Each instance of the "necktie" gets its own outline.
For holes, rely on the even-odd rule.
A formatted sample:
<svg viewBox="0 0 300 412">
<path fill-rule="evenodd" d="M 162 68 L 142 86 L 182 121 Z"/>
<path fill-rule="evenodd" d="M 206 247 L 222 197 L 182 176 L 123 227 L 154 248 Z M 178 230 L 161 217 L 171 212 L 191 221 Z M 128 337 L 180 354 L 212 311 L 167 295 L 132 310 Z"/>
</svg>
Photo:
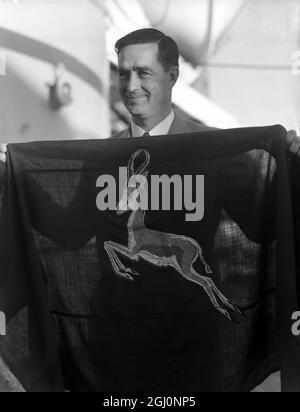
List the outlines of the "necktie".
<svg viewBox="0 0 300 412">
<path fill-rule="evenodd" d="M 145 132 L 143 135 L 143 137 L 145 137 L 150 136 L 149 132 Z"/>
</svg>

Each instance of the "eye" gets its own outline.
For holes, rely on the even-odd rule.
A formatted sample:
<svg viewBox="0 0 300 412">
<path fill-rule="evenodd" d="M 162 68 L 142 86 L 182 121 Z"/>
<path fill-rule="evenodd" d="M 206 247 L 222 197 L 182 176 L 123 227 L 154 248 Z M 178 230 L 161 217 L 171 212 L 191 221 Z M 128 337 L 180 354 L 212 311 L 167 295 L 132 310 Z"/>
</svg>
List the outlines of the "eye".
<svg viewBox="0 0 300 412">
<path fill-rule="evenodd" d="M 119 78 L 120 80 L 124 80 L 128 78 L 128 73 L 124 71 L 119 71 Z"/>
<path fill-rule="evenodd" d="M 140 73 L 139 71 L 139 76 L 142 78 L 146 78 L 151 76 L 151 73 L 147 71 L 141 71 Z"/>
</svg>

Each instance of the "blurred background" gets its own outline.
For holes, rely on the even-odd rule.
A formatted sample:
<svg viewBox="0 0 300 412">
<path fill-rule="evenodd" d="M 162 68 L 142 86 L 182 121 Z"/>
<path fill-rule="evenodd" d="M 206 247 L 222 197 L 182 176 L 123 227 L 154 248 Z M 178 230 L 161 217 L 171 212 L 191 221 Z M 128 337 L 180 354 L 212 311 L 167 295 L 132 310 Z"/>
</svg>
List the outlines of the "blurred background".
<svg viewBox="0 0 300 412">
<path fill-rule="evenodd" d="M 174 105 L 181 114 L 208 125 L 224 128 L 243 126 L 257 126 L 279 123 L 289 129 L 300 131 L 300 43 L 299 39 L 300 21 L 300 0 L 25 0 L 0 0 L 0 142 L 22 142 L 31 140 L 105 138 L 123 129 L 128 121 L 128 114 L 119 99 L 116 84 L 116 58 L 113 45 L 118 38 L 135 29 L 151 26 L 163 30 L 175 38 L 179 45 L 182 58 L 180 79 L 174 91 Z"/>
<path fill-rule="evenodd" d="M 279 123 L 288 129 L 300 130 L 300 0 L 0 0 L 0 143 L 23 142 L 36 140 L 105 138 L 125 128 L 129 120 L 129 115 L 120 101 L 117 90 L 116 56 L 114 52 L 114 44 L 117 39 L 131 31 L 144 27 L 155 27 L 174 37 L 180 47 L 181 57 L 181 71 L 179 81 L 174 90 L 174 107 L 184 116 L 210 126 L 225 128 L 244 126 L 260 126 Z M 256 391 L 278 391 L 280 382 L 278 373 Z M 7 389 L 4 383 L 0 380 L 0 391 Z"/>
</svg>

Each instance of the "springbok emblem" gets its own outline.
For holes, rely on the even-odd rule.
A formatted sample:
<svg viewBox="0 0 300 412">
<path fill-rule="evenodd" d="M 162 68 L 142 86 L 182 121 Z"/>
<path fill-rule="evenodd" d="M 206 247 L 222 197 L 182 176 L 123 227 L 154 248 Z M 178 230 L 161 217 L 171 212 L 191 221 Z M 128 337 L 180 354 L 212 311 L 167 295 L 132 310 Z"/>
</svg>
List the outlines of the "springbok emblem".
<svg viewBox="0 0 300 412">
<path fill-rule="evenodd" d="M 238 313 L 241 313 L 238 308 L 232 305 L 216 286 L 210 277 L 200 275 L 193 267 L 193 265 L 199 257 L 204 267 L 206 274 L 211 274 L 212 270 L 204 258 L 202 249 L 198 242 L 192 238 L 174 234 L 161 232 L 147 228 L 144 223 L 145 211 L 139 208 L 136 210 L 129 210 L 130 216 L 127 224 L 128 232 L 128 246 L 109 241 L 104 242 L 104 247 L 107 253 L 114 271 L 119 276 L 130 281 L 134 281 L 133 276 L 140 276 L 140 274 L 130 268 L 124 266 L 117 255 L 120 254 L 132 260 L 139 261 L 140 258 L 156 266 L 164 267 L 172 267 L 181 275 L 188 280 L 195 283 L 204 289 L 214 307 L 231 321 L 231 316 L 227 310 L 222 308 L 218 300 L 226 307 Z M 146 169 L 150 161 L 150 155 L 148 151 L 141 149 L 132 155 L 128 163 L 128 176 L 142 176 L 147 177 L 148 173 Z M 125 202 L 130 202 L 130 196 L 136 188 L 135 184 L 133 188 L 129 185 L 124 188 L 123 195 L 117 207 L 117 214 L 120 215 L 129 211 L 123 208 Z M 145 160 L 135 172 L 134 168 L 134 161 L 141 154 L 145 156 Z"/>
</svg>

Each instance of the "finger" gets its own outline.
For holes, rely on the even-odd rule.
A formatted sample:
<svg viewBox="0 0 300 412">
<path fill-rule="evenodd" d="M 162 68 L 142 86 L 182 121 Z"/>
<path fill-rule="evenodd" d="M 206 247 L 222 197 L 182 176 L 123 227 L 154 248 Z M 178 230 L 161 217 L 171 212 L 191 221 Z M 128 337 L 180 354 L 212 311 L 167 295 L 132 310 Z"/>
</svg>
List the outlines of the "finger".
<svg viewBox="0 0 300 412">
<path fill-rule="evenodd" d="M 296 155 L 300 149 L 300 140 L 299 138 L 295 138 L 297 139 L 294 139 L 292 143 L 289 147 L 290 154 L 291 153 Z"/>
<path fill-rule="evenodd" d="M 5 144 L 0 144 L 0 152 L 5 153 L 7 152 L 7 145 Z"/>
<path fill-rule="evenodd" d="M 287 131 L 286 138 L 286 142 L 289 147 L 293 142 L 296 138 L 297 140 L 297 132 L 293 130 L 292 130 L 288 132 Z"/>
<path fill-rule="evenodd" d="M 0 161 L 6 163 L 6 155 L 4 153 L 0 153 Z"/>
</svg>

